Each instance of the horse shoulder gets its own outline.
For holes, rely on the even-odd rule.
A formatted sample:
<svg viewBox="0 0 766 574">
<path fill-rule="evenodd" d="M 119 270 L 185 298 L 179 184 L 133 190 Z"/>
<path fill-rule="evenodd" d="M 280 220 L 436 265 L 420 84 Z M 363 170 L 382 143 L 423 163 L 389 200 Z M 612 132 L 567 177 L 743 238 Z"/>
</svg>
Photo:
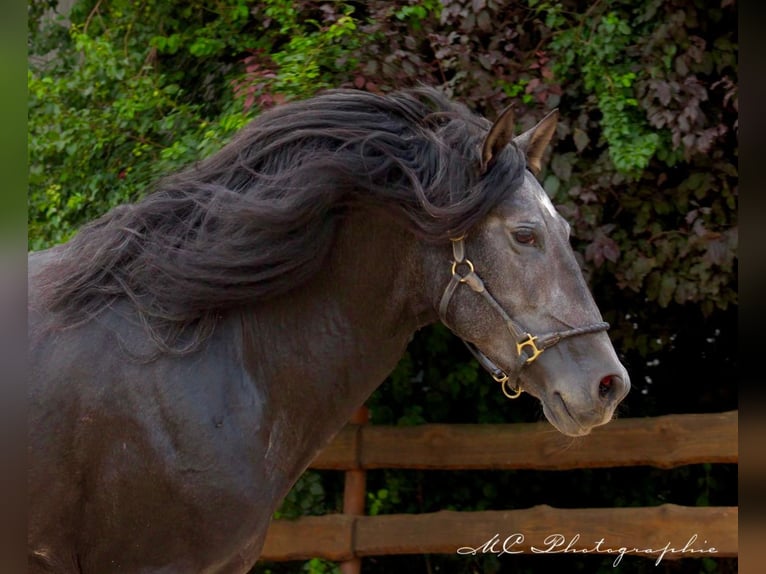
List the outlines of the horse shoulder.
<svg viewBox="0 0 766 574">
<path fill-rule="evenodd" d="M 249 547 L 257 555 L 270 517 L 261 510 L 274 499 L 273 487 L 262 463 L 269 439 L 264 400 L 244 369 L 228 331 L 213 336 L 202 350 L 187 356 L 163 356 L 144 362 L 128 351 L 142 347 L 140 326 L 109 309 L 97 319 L 70 329 L 47 331 L 32 346 L 30 421 L 30 537 L 32 546 L 66 554 L 74 547 L 95 570 L 119 555 L 125 568 L 137 567 L 147 558 L 189 565 L 191 571 L 229 558 Z"/>
</svg>

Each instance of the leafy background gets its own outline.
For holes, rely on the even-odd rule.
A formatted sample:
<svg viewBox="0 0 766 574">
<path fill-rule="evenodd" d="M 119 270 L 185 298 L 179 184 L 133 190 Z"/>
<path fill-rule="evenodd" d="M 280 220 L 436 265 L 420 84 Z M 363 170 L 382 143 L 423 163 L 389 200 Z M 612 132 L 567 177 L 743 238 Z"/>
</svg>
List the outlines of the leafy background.
<svg viewBox="0 0 766 574">
<path fill-rule="evenodd" d="M 29 173 L 28 222 L 30 250 L 68 240 L 79 226 L 113 206 L 142 196 L 158 176 L 211 153 L 263 109 L 337 85 L 382 93 L 421 82 L 437 86 L 491 119 L 509 103 L 516 108 L 520 131 L 555 106 L 562 117 L 542 179 L 555 204 L 573 226 L 573 242 L 622 359 L 631 373 L 633 388 L 619 415 L 633 417 L 692 412 L 717 412 L 736 408 L 738 75 L 737 5 L 735 1 L 667 0 L 510 1 L 506 0 L 289 1 L 203 0 L 73 0 L 62 19 L 55 0 L 29 0 Z M 737 466 L 702 464 L 665 471 L 646 467 L 555 472 L 457 472 L 380 470 L 368 473 L 367 514 L 517 508 L 543 503 L 561 507 L 645 506 L 668 502 L 687 505 L 737 505 Z M 420 331 L 394 373 L 368 401 L 373 424 L 488 423 L 541 420 L 541 408 L 527 396 L 510 404 L 443 326 Z M 544 567 L 591 572 L 612 572 L 611 560 L 602 558 L 409 556 L 365 558 L 363 572 L 532 572 Z M 298 482 L 277 514 L 282 517 L 339 512 L 342 507 L 342 474 L 308 471 Z M 734 559 L 687 559 L 659 564 L 635 557 L 619 565 L 624 572 L 735 572 Z M 335 572 L 337 566 L 315 559 L 304 563 L 259 564 L 253 572 Z"/>
</svg>

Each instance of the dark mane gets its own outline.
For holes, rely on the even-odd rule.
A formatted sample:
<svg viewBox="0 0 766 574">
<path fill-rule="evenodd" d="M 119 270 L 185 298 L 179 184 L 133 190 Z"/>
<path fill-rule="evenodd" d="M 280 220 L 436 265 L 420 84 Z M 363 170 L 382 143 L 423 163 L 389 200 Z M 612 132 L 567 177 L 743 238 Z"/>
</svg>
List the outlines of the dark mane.
<svg viewBox="0 0 766 574">
<path fill-rule="evenodd" d="M 431 88 L 420 88 L 382 96 L 350 90 L 332 90 L 308 100 L 286 104 L 263 113 L 215 155 L 159 182 L 153 192 L 136 204 L 119 206 L 86 226 L 64 247 L 61 257 L 46 270 L 45 297 L 48 305 L 66 322 L 87 320 L 119 298 L 129 297 L 161 348 L 172 348 L 180 334 L 192 329 L 195 344 L 210 334 L 220 311 L 285 293 L 306 281 L 319 269 L 329 251 L 335 229 L 346 211 L 365 204 L 387 212 L 425 241 L 441 241 L 468 231 L 519 183 L 526 163 L 516 148 L 509 145 L 485 177 L 478 174 L 480 144 L 490 124 Z"/>
</svg>

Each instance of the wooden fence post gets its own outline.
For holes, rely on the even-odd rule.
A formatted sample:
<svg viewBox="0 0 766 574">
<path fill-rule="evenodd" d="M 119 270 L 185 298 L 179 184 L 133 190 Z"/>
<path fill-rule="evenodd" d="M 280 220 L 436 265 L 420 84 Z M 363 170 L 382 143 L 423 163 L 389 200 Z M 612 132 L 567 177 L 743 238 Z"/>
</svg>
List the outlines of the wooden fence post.
<svg viewBox="0 0 766 574">
<path fill-rule="evenodd" d="M 361 467 L 361 427 L 369 421 L 369 411 L 366 406 L 362 406 L 355 412 L 350 421 L 351 424 L 358 425 L 355 443 L 357 464 L 355 469 L 345 471 L 343 511 L 344 515 L 357 516 L 364 515 L 366 491 L 366 472 Z M 341 574 L 359 574 L 361 569 L 361 558 L 355 556 L 350 559 L 341 563 Z M 352 530 L 352 546 L 355 536 Z"/>
</svg>

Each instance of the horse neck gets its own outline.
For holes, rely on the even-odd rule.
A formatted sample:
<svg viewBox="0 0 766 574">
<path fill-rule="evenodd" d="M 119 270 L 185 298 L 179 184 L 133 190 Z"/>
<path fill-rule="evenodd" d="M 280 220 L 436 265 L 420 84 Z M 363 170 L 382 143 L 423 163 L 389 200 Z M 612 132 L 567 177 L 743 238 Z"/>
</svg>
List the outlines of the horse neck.
<svg viewBox="0 0 766 574">
<path fill-rule="evenodd" d="M 421 288 L 423 280 L 418 264 L 419 246 L 414 237 L 392 222 L 365 212 L 349 218 L 339 229 L 330 255 L 319 273 L 305 285 L 284 296 L 255 307 L 244 317 L 243 328 L 246 370 L 265 396 L 277 441 L 282 431 L 293 437 L 289 442 L 294 450 L 280 456 L 293 458 L 294 472 L 301 472 L 319 450 L 348 420 L 353 413 L 396 366 L 415 330 L 434 315 Z"/>
</svg>

